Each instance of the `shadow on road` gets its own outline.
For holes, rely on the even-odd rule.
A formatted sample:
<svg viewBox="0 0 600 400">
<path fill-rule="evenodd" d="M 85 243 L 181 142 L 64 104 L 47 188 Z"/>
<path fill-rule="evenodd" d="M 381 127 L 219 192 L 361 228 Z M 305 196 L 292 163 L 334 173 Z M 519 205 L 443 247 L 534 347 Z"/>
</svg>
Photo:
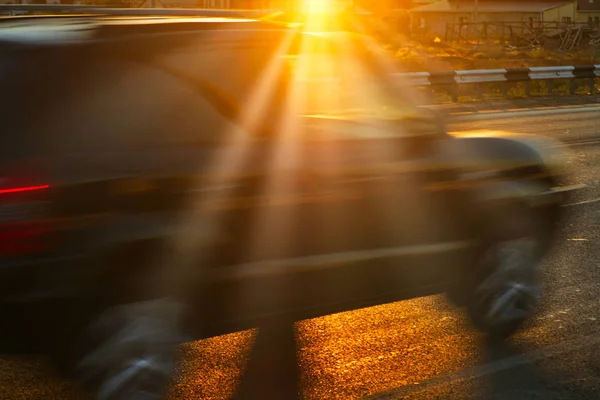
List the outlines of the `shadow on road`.
<svg viewBox="0 0 600 400">
<path fill-rule="evenodd" d="M 294 322 L 276 321 L 259 328 L 251 354 L 235 398 L 241 400 L 294 400 L 299 399 L 300 381 L 300 369 L 298 364 Z"/>
<path fill-rule="evenodd" d="M 472 398 L 500 400 L 541 399 L 547 400 L 562 399 L 599 399 L 599 394 L 592 384 L 587 385 L 581 371 L 574 369 L 569 370 L 569 364 L 576 355 L 565 353 L 551 357 L 535 360 L 528 352 L 539 347 L 532 343 L 530 344 L 519 339 L 518 344 L 509 342 L 501 343 L 486 342 L 485 347 L 485 363 L 497 365 L 496 372 L 490 373 L 486 383 L 481 387 L 484 393 L 477 394 Z"/>
</svg>

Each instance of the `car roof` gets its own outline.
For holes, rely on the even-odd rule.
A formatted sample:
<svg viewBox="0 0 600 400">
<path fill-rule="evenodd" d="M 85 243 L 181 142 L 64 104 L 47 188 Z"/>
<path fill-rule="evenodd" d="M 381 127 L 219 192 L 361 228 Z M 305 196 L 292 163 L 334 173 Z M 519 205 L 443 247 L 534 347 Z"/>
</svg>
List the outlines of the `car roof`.
<svg viewBox="0 0 600 400">
<path fill-rule="evenodd" d="M 190 33 L 206 31 L 245 30 L 285 30 L 287 26 L 277 23 L 258 19 L 210 16 L 186 17 L 163 16 L 157 15 L 144 16 L 100 15 L 72 14 L 68 15 L 18 16 L 0 18 L 0 42 L 11 42 L 27 44 L 60 44 L 93 40 L 112 39 L 116 37 L 139 36 L 172 33 Z"/>
</svg>

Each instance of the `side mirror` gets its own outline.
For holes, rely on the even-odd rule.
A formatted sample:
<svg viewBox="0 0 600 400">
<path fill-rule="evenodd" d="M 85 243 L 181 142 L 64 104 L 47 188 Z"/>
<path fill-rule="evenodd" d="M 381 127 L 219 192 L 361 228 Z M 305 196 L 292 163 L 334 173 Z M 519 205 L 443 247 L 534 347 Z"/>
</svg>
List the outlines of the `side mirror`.
<svg viewBox="0 0 600 400">
<path fill-rule="evenodd" d="M 421 115 L 420 119 L 424 121 L 426 120 L 430 126 L 432 131 L 436 131 L 436 133 L 443 134 L 447 133 L 447 123 L 448 117 L 446 113 L 423 106 L 420 107 Z"/>
</svg>

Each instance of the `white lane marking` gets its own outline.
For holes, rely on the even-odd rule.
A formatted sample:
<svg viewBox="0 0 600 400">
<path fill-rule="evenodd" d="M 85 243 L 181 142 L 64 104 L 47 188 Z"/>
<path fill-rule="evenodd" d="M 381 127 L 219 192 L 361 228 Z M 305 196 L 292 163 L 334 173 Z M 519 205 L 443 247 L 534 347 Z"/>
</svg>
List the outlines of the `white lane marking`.
<svg viewBox="0 0 600 400">
<path fill-rule="evenodd" d="M 528 117 L 553 115 L 572 114 L 589 112 L 600 111 L 600 106 L 596 104 L 593 105 L 586 105 L 569 108 L 565 107 L 553 107 L 534 109 L 510 110 L 511 111 L 502 110 L 498 111 L 481 113 L 477 112 L 461 114 L 448 114 L 448 122 L 457 122 L 481 120 L 489 120 Z"/>
<path fill-rule="evenodd" d="M 581 205 L 597 203 L 600 202 L 600 198 L 596 198 L 596 199 L 589 200 L 577 202 L 578 203 L 572 203 L 564 205 L 566 207 Z"/>
<path fill-rule="evenodd" d="M 406 398 L 406 396 L 421 393 L 435 389 L 440 389 L 448 386 L 470 381 L 507 370 L 521 366 L 534 363 L 555 356 L 598 345 L 600 345 L 600 334 L 589 335 L 575 340 L 562 342 L 556 345 L 513 356 L 497 361 L 483 364 L 439 377 L 435 377 L 415 385 L 403 387 L 383 393 L 373 395 L 366 398 L 368 400 L 388 400 Z"/>
</svg>

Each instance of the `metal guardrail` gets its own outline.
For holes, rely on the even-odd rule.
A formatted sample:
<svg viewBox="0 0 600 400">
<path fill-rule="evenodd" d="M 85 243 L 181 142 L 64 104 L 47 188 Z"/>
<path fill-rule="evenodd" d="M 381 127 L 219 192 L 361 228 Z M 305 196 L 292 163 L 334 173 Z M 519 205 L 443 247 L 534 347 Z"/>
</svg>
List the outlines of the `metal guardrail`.
<svg viewBox="0 0 600 400">
<path fill-rule="evenodd" d="M 576 94 L 577 80 L 588 80 L 588 95 L 597 95 L 596 80 L 600 78 L 600 65 L 586 65 L 584 66 L 560 66 L 507 69 L 469 70 L 433 72 L 417 72 L 392 74 L 406 84 L 419 87 L 434 86 L 444 86 L 449 87 L 453 101 L 458 102 L 459 86 L 465 84 L 476 85 L 481 96 L 481 84 L 502 83 L 503 95 L 507 94 L 510 87 L 517 83 L 524 83 L 526 96 L 531 96 L 531 83 L 535 81 L 546 81 L 548 94 L 553 94 L 552 82 L 556 80 L 569 80 L 569 94 Z"/>
</svg>

